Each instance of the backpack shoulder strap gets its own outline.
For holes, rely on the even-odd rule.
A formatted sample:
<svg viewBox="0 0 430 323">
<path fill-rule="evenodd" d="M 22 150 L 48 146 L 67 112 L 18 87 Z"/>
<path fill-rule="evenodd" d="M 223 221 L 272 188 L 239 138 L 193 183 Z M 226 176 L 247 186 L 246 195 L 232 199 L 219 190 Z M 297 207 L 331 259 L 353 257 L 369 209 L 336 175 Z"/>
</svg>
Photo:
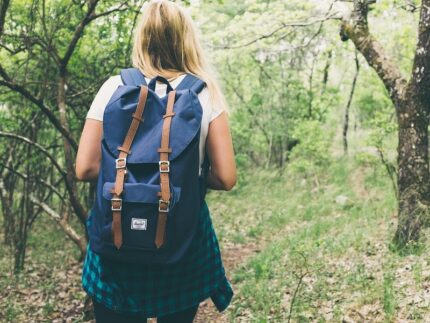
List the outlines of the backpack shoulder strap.
<svg viewBox="0 0 430 323">
<path fill-rule="evenodd" d="M 182 80 L 176 88 L 176 90 L 180 90 L 189 89 L 193 90 L 196 94 L 200 93 L 206 85 L 206 83 L 199 78 L 191 74 L 187 73 L 183 80 Z"/>
<path fill-rule="evenodd" d="M 143 85 L 147 86 L 146 82 L 145 77 L 143 74 L 139 69 L 135 68 L 127 68 L 121 70 L 120 75 L 122 80 L 125 85 L 131 85 L 138 86 L 143 84 Z"/>
</svg>

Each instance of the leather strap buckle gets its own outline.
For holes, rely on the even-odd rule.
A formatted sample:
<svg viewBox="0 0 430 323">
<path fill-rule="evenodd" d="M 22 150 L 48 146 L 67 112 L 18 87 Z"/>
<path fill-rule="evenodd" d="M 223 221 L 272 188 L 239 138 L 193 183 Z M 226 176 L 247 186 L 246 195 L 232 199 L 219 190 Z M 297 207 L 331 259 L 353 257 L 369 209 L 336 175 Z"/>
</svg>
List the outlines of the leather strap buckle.
<svg viewBox="0 0 430 323">
<path fill-rule="evenodd" d="M 169 211 L 169 207 L 170 201 L 166 201 L 162 199 L 159 199 L 159 206 L 158 211 L 161 212 L 168 213 Z M 162 204 L 164 204 L 166 208 L 164 209 L 162 208 Z"/>
<path fill-rule="evenodd" d="M 120 198 L 111 198 L 111 210 L 114 211 L 121 211 L 122 209 L 122 199 Z M 115 203 L 118 202 L 118 206 L 115 206 Z"/>
<path fill-rule="evenodd" d="M 168 161 L 159 161 L 159 169 L 160 173 L 169 173 L 170 171 L 170 162 Z M 167 168 L 163 168 L 164 165 Z"/>
<path fill-rule="evenodd" d="M 115 159 L 115 163 L 116 169 L 125 169 L 126 167 L 126 157 L 122 158 L 119 158 Z M 122 163 L 124 164 L 121 164 Z"/>
</svg>

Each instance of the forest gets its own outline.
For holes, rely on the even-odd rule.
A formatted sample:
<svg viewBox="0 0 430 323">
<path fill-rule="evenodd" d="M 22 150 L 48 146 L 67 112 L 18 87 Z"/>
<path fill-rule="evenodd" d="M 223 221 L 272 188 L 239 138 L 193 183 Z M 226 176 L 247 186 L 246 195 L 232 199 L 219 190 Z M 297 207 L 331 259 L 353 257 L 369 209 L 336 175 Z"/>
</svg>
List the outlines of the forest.
<svg viewBox="0 0 430 323">
<path fill-rule="evenodd" d="M 178 1 L 189 10 L 199 31 L 204 50 L 213 66 L 228 104 L 228 117 L 233 139 L 238 175 L 237 185 L 229 192 L 209 191 L 206 198 L 220 245 L 225 269 L 234 289 L 233 301 L 226 311 L 219 313 L 209 300 L 201 303 L 195 322 L 430 322 L 430 185 L 429 162 L 430 60 L 430 0 L 190 0 Z M 88 242 L 85 226 L 89 210 L 94 202 L 95 183 L 78 181 L 75 174 L 76 152 L 87 112 L 97 92 L 106 79 L 131 65 L 133 36 L 144 0 L 121 1 L 101 0 L 0 0 L 0 241 L 0 322 L 88 322 L 93 320 L 91 304 L 81 285 L 82 266 Z"/>
</svg>

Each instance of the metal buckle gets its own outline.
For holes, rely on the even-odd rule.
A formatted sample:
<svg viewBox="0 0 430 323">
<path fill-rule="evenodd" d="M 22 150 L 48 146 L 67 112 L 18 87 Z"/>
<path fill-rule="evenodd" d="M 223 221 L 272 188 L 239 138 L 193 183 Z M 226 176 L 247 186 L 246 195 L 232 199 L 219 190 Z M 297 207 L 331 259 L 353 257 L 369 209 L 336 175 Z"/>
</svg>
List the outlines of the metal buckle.
<svg viewBox="0 0 430 323">
<path fill-rule="evenodd" d="M 111 209 L 113 211 L 121 211 L 122 209 L 122 199 L 120 198 L 111 198 L 111 201 L 119 201 L 121 202 L 119 208 L 115 208 L 112 204 Z"/>
<path fill-rule="evenodd" d="M 170 201 L 165 201 L 161 199 L 159 199 L 159 206 L 158 211 L 161 212 L 165 212 L 165 213 L 169 212 L 169 207 Z M 163 210 L 165 209 L 161 209 L 161 204 L 163 203 L 167 204 L 167 209 Z"/>
<path fill-rule="evenodd" d="M 126 167 L 126 157 L 122 158 L 119 158 L 115 159 L 115 163 L 116 169 L 125 169 Z M 120 162 L 123 161 L 124 163 L 124 165 L 122 166 L 119 165 L 119 161 Z"/>
<path fill-rule="evenodd" d="M 168 161 L 159 161 L 159 171 L 162 173 L 166 173 L 170 172 L 170 162 Z M 162 169 L 162 166 L 167 166 L 167 169 Z"/>
</svg>

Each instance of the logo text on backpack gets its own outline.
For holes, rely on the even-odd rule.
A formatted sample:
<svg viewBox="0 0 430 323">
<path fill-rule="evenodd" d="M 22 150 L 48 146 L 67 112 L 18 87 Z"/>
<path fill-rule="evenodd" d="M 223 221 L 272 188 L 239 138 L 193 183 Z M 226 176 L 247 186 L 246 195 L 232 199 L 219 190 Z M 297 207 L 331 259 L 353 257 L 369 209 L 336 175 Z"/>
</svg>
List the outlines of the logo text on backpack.
<svg viewBox="0 0 430 323">
<path fill-rule="evenodd" d="M 133 218 L 131 220 L 131 229 L 134 230 L 146 230 L 147 228 L 147 219 Z"/>
</svg>

